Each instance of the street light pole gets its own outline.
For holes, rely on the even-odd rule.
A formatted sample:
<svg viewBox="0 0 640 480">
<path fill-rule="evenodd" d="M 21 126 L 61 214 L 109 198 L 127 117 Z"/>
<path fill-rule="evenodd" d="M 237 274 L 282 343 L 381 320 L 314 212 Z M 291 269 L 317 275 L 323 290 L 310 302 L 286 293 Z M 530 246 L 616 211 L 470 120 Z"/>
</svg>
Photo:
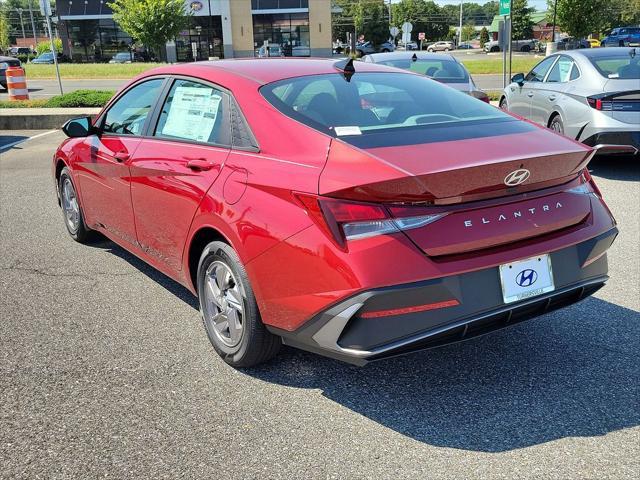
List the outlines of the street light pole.
<svg viewBox="0 0 640 480">
<path fill-rule="evenodd" d="M 557 0 L 555 0 L 554 3 L 553 23 L 552 27 L 552 31 L 551 42 L 555 42 L 555 36 L 556 22 L 557 4 Z"/>
<path fill-rule="evenodd" d="M 28 0 L 28 5 L 32 28 L 34 39 L 34 43 L 35 43 L 34 47 L 37 49 L 37 45 L 38 41 L 37 35 L 33 13 L 31 0 Z"/>
<path fill-rule="evenodd" d="M 20 18 L 20 22 L 21 26 L 22 34 L 23 39 L 26 39 L 26 36 L 23 21 L 23 10 L 22 8 L 18 8 L 17 10 Z"/>
<path fill-rule="evenodd" d="M 460 3 L 460 7 L 459 26 L 459 36 L 458 45 L 459 47 L 462 42 L 462 33 L 463 13 L 463 0 L 461 0 Z"/>
</svg>

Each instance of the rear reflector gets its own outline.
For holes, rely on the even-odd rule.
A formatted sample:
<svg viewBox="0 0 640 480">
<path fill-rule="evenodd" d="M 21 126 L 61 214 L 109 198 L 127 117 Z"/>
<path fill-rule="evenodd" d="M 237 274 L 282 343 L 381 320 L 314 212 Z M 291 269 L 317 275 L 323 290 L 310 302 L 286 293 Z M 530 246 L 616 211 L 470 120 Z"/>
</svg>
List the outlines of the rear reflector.
<svg viewBox="0 0 640 480">
<path fill-rule="evenodd" d="M 362 318 L 377 318 L 389 316 L 393 316 L 414 313 L 427 311 L 457 306 L 460 304 L 458 300 L 454 299 L 451 300 L 414 306 L 384 310 L 365 312 L 359 315 Z"/>
</svg>

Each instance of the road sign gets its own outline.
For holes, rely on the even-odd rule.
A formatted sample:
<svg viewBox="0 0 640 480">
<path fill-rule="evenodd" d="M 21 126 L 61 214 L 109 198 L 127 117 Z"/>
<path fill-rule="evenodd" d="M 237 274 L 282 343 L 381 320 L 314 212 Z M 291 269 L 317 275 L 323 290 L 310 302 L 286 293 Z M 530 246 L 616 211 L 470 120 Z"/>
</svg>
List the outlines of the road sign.
<svg viewBox="0 0 640 480">
<path fill-rule="evenodd" d="M 500 0 L 499 5 L 499 15 L 510 15 L 511 5 L 511 0 Z"/>
<path fill-rule="evenodd" d="M 402 31 L 405 33 L 411 33 L 413 26 L 410 22 L 404 22 L 402 26 Z"/>
<path fill-rule="evenodd" d="M 425 32 L 419 32 L 418 35 L 418 40 L 422 40 L 421 41 L 425 40 L 426 36 L 425 37 Z"/>
<path fill-rule="evenodd" d="M 52 15 L 51 6 L 49 0 L 39 0 L 40 11 L 43 16 L 50 16 Z"/>
<path fill-rule="evenodd" d="M 395 38 L 399 33 L 400 29 L 399 31 L 398 27 L 393 26 L 389 28 L 390 34 L 390 35 Z"/>
</svg>

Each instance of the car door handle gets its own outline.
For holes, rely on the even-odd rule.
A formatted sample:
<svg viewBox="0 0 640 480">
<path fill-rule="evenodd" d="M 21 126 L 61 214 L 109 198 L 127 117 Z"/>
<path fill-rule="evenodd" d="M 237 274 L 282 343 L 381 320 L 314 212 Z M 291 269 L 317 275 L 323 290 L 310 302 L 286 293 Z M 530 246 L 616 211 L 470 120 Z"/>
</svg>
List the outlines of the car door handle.
<svg viewBox="0 0 640 480">
<path fill-rule="evenodd" d="M 186 166 L 192 170 L 205 171 L 212 169 L 216 165 L 210 162 L 203 158 L 198 158 L 196 159 L 188 159 Z"/>
<path fill-rule="evenodd" d="M 534 93 L 532 92 L 528 92 L 527 95 L 529 98 L 533 97 L 534 95 Z"/>
<path fill-rule="evenodd" d="M 551 101 L 555 101 L 557 97 L 555 96 L 557 95 L 551 95 L 547 98 Z"/>
<path fill-rule="evenodd" d="M 121 163 L 126 161 L 130 158 L 130 154 L 124 151 L 122 151 L 114 153 L 113 157 L 114 157 L 116 161 Z"/>
</svg>

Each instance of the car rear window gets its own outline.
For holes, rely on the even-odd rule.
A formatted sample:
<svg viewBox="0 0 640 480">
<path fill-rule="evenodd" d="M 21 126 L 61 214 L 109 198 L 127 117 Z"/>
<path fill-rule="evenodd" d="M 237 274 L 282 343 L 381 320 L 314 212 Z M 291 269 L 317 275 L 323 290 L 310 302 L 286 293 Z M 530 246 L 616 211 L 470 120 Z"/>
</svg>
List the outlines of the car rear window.
<svg viewBox="0 0 640 480">
<path fill-rule="evenodd" d="M 407 129 L 425 128 L 431 125 L 454 124 L 491 121 L 499 119 L 512 120 L 512 118 L 496 108 L 465 94 L 422 76 L 405 73 L 355 73 L 348 82 L 340 73 L 291 78 L 265 85 L 260 89 L 263 96 L 282 113 L 316 129 L 335 136 L 363 135 L 369 133 Z"/>
<path fill-rule="evenodd" d="M 613 53 L 609 55 L 598 56 L 594 58 L 590 58 L 591 62 L 603 77 L 613 79 L 640 79 L 640 52 L 638 48 L 633 50 Z"/>
<path fill-rule="evenodd" d="M 410 58 L 405 59 L 394 59 L 381 61 L 377 63 L 402 69 L 428 76 L 444 83 L 465 83 L 469 82 L 469 76 L 465 68 L 457 62 L 450 60 L 444 60 L 418 59 L 414 61 Z"/>
</svg>

